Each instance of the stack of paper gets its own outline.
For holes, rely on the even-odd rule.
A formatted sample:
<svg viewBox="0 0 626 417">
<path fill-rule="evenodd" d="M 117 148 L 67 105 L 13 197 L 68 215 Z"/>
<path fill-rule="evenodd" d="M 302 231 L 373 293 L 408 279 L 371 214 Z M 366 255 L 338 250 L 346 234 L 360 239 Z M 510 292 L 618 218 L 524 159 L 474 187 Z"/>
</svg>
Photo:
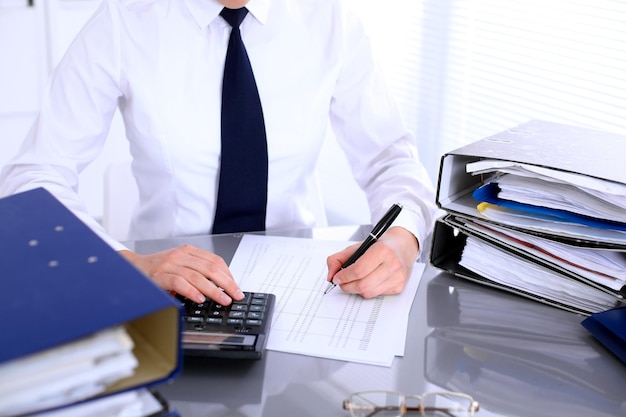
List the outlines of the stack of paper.
<svg viewBox="0 0 626 417">
<path fill-rule="evenodd" d="M 134 343 L 124 326 L 117 326 L 67 344 L 5 363 L 0 364 L 0 417 L 21 416 L 27 414 L 33 417 L 142 417 L 156 415 L 165 416 L 166 409 L 156 393 L 144 388 L 101 397 L 105 390 L 121 380 L 131 376 L 139 365 L 137 359 L 133 353 Z"/>
<path fill-rule="evenodd" d="M 92 336 L 64 345 L 5 363 L 0 365 L 0 415 L 8 416 L 34 412 L 77 402 L 102 393 L 107 387 L 120 380 L 131 375 L 137 365 L 137 361 L 132 352 L 133 344 L 132 340 L 122 326 L 102 331 Z"/>
<path fill-rule="evenodd" d="M 469 235 L 459 264 L 493 281 L 548 299 L 554 300 L 565 305 L 574 305 L 587 311 L 601 311 L 613 307 L 615 303 L 615 297 L 605 292 L 581 282 L 556 275 L 554 271 L 537 263 L 533 263 L 493 246 L 478 238 Z M 584 294 L 583 298 L 579 294 Z"/>
<path fill-rule="evenodd" d="M 31 417 L 136 417 L 176 417 L 176 414 L 167 411 L 167 406 L 163 403 L 162 398 L 155 392 L 145 388 L 124 392 L 105 397 L 100 398 L 68 407 L 53 411 L 34 414 Z"/>
<path fill-rule="evenodd" d="M 489 235 L 511 247 L 531 254 L 542 260 L 565 270 L 578 274 L 595 283 L 619 291 L 626 285 L 626 256 L 624 252 L 605 250 L 597 250 L 585 247 L 567 245 L 539 236 L 521 233 L 515 230 L 482 221 L 478 219 L 465 221 L 465 227 L 485 235 Z M 481 254 L 481 258 L 485 259 L 487 257 Z"/>
<path fill-rule="evenodd" d="M 565 175 L 559 171 L 543 167 L 539 170 L 529 165 L 509 163 L 505 168 L 500 161 L 488 160 L 467 164 L 467 172 L 476 175 L 493 174 L 492 178 L 474 192 L 474 198 L 481 202 L 487 203 L 503 208 L 500 219 L 510 214 L 509 224 L 515 226 L 517 218 L 524 215 L 538 220 L 543 226 L 540 231 L 557 235 L 562 232 L 554 224 L 564 223 L 564 226 L 573 226 L 574 230 L 581 230 L 575 235 L 586 239 L 585 229 L 592 228 L 613 231 L 622 242 L 626 241 L 626 185 L 611 181 L 587 177 L 572 173 Z"/>
</svg>

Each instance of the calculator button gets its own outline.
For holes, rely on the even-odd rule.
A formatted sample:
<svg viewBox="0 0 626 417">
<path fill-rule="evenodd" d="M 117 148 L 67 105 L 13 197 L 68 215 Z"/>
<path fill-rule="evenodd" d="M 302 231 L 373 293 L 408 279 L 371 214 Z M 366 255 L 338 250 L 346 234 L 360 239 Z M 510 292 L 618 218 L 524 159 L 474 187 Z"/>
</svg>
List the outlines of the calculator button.
<svg viewBox="0 0 626 417">
<path fill-rule="evenodd" d="M 249 311 L 254 312 L 264 312 L 265 310 L 265 306 L 263 305 L 251 305 L 249 309 Z"/>
<path fill-rule="evenodd" d="M 251 294 L 246 292 L 244 292 L 244 298 L 240 300 L 234 300 L 233 303 L 238 304 L 248 304 L 250 299 Z"/>
<path fill-rule="evenodd" d="M 228 319 L 227 322 L 230 325 L 238 325 L 243 324 L 243 319 Z"/>
<path fill-rule="evenodd" d="M 187 322 L 190 323 L 202 323 L 203 321 L 202 317 L 190 316 L 189 315 L 186 319 Z"/>
<path fill-rule="evenodd" d="M 229 314 L 229 318 L 241 318 L 241 319 L 245 318 L 246 314 L 245 311 L 231 311 Z"/>
<path fill-rule="evenodd" d="M 262 322 L 262 320 L 256 319 L 250 319 L 246 320 L 246 325 L 253 326 L 261 326 Z"/>
<path fill-rule="evenodd" d="M 248 318 L 253 319 L 262 319 L 264 315 L 262 312 L 258 312 L 250 311 L 248 314 Z"/>
</svg>

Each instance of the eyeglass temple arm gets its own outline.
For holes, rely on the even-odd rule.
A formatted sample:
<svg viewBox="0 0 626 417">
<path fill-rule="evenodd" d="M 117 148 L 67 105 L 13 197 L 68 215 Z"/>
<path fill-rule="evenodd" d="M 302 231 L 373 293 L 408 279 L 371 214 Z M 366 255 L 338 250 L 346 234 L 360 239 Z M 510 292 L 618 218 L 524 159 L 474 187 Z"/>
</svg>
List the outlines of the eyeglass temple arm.
<svg viewBox="0 0 626 417">
<path fill-rule="evenodd" d="M 395 406 L 388 406 L 382 407 L 378 406 L 374 406 L 370 413 L 365 416 L 366 417 L 370 417 L 374 416 L 378 413 L 384 411 L 396 411 L 400 410 L 399 407 Z M 343 407 L 346 410 L 351 410 L 357 408 L 358 410 L 358 407 L 354 407 L 352 404 L 344 402 Z M 419 408 L 415 408 L 415 410 L 419 411 Z"/>
<path fill-rule="evenodd" d="M 479 410 L 479 405 L 477 402 L 473 401 L 470 405 L 469 409 L 462 408 L 458 408 L 442 407 L 444 408 L 436 407 L 406 407 L 406 411 L 423 411 L 430 412 L 434 411 L 441 412 L 451 417 L 454 417 L 454 413 L 453 415 L 452 412 L 461 411 L 469 411 L 473 413 Z"/>
</svg>

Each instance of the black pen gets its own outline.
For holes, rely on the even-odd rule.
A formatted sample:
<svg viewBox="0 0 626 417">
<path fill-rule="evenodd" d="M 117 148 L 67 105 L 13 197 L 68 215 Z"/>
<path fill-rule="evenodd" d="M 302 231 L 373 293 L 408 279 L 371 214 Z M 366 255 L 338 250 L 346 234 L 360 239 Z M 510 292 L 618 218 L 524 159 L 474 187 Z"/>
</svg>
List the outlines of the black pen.
<svg viewBox="0 0 626 417">
<path fill-rule="evenodd" d="M 352 255 L 342 266 L 340 270 L 344 269 L 356 262 L 382 235 L 388 229 L 399 214 L 402 209 L 401 205 L 394 203 L 382 218 L 374 227 L 367 237 Z M 324 295 L 330 292 L 336 286 L 331 279 L 324 293 Z"/>
</svg>

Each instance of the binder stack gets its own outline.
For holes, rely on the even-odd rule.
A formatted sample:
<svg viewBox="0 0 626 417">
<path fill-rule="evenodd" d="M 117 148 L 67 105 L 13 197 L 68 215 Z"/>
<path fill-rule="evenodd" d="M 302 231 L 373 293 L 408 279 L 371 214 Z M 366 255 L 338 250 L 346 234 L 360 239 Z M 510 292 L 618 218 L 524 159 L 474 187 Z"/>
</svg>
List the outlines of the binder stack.
<svg viewBox="0 0 626 417">
<path fill-rule="evenodd" d="M 179 303 L 149 280 L 103 241 L 46 190 L 38 188 L 0 199 L 0 238 L 2 242 L 0 256 L 3 288 L 0 294 L 0 416 L 105 416 L 118 415 L 142 417 L 160 417 L 177 415 L 154 389 L 155 384 L 172 379 L 179 372 L 182 361 L 181 338 L 182 311 Z"/>
<path fill-rule="evenodd" d="M 436 221 L 431 256 L 431 264 L 457 276 L 504 290 L 586 316 L 623 305 L 626 292 L 626 174 L 622 159 L 626 151 L 626 136 L 538 120 L 534 120 L 442 155 L 437 190 L 437 205 L 447 213 Z"/>
</svg>

